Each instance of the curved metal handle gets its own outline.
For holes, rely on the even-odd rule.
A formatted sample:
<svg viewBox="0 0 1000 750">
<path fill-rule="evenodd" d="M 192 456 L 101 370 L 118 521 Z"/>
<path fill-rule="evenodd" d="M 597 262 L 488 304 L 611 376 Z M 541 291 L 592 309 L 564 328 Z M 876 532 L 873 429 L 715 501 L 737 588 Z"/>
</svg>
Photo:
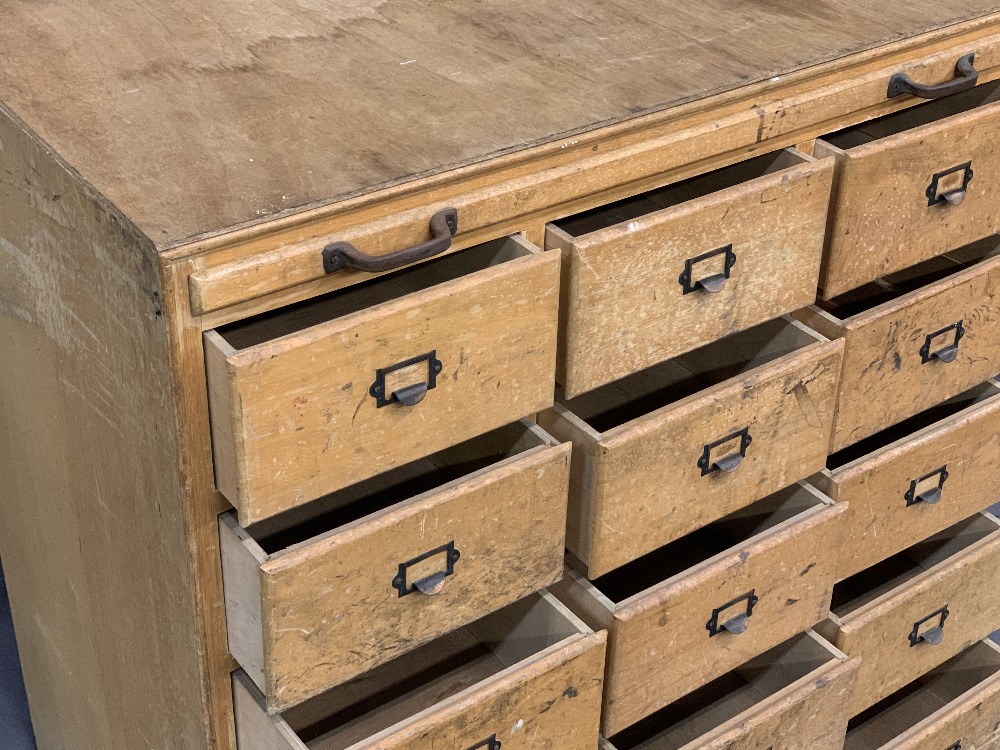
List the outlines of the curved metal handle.
<svg viewBox="0 0 1000 750">
<path fill-rule="evenodd" d="M 944 634 L 943 629 L 950 613 L 947 605 L 916 622 L 915 622 L 908 638 L 911 648 L 923 643 L 933 646 L 943 643 Z M 922 629 L 925 624 L 936 619 L 939 621 L 930 628 Z"/>
<path fill-rule="evenodd" d="M 699 280 L 695 282 L 695 287 L 708 293 L 713 294 L 719 293 L 726 287 L 727 277 L 724 273 L 719 273 Z"/>
<path fill-rule="evenodd" d="M 923 345 L 920 350 L 921 360 L 923 364 L 936 361 L 948 364 L 956 361 L 959 353 L 959 345 L 966 333 L 963 320 L 926 335 Z M 936 340 L 949 335 L 952 339 L 948 344 L 934 349 Z"/>
<path fill-rule="evenodd" d="M 725 473 L 731 473 L 740 468 L 744 457 L 739 452 L 731 455 L 720 458 L 713 463 L 713 468 L 721 471 Z"/>
<path fill-rule="evenodd" d="M 391 398 L 406 406 L 413 406 L 420 403 L 426 395 L 429 389 L 428 382 L 421 382 L 392 392 Z"/>
<path fill-rule="evenodd" d="M 931 358 L 938 360 L 944 363 L 952 363 L 957 359 L 959 348 L 957 344 L 955 344 L 931 353 Z"/>
<path fill-rule="evenodd" d="M 964 201 L 967 195 L 967 189 L 960 189 L 954 191 L 948 192 L 941 195 L 942 199 L 951 206 L 956 207 L 961 205 Z"/>
<path fill-rule="evenodd" d="M 979 74 L 974 66 L 975 54 L 969 53 L 958 60 L 955 71 L 956 78 L 943 84 L 929 85 L 915 83 L 906 73 L 898 73 L 892 76 L 889 82 L 887 98 L 891 99 L 906 94 L 925 99 L 938 99 L 973 88 L 977 85 Z"/>
<path fill-rule="evenodd" d="M 941 644 L 944 636 L 943 627 L 938 626 L 921 633 L 918 637 L 919 641 L 934 646 Z"/>
<path fill-rule="evenodd" d="M 725 630 L 735 635 L 743 634 L 748 629 L 749 623 L 749 616 L 746 614 L 741 614 L 721 624 L 721 629 Z"/>
<path fill-rule="evenodd" d="M 930 505 L 935 505 L 942 499 L 942 487 L 935 487 L 916 496 L 915 501 L 924 503 Z"/>
<path fill-rule="evenodd" d="M 432 239 L 409 248 L 392 253 L 376 256 L 365 254 L 348 242 L 337 242 L 329 244 L 322 251 L 323 265 L 326 273 L 331 273 L 348 268 L 374 273 L 390 271 L 445 252 L 450 248 L 452 239 L 458 228 L 458 213 L 456 208 L 446 208 L 435 213 L 430 220 L 430 231 Z"/>
</svg>

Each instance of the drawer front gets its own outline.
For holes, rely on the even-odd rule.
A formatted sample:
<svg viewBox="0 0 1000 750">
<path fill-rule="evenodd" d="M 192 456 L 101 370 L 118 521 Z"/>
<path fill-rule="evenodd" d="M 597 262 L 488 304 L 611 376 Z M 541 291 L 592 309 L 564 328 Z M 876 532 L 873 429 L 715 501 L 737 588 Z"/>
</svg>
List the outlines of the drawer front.
<svg viewBox="0 0 1000 750">
<path fill-rule="evenodd" d="M 841 530 L 842 506 L 817 508 L 805 518 L 784 524 L 774 534 L 691 571 L 619 609 L 611 630 L 603 734 L 610 736 L 815 624 L 825 616 L 829 607 Z M 751 591 L 755 600 L 746 631 L 738 635 L 723 631 L 711 636 L 710 623 L 747 611 Z"/>
<path fill-rule="evenodd" d="M 247 525 L 549 407 L 553 398 L 559 276 L 559 258 L 553 254 L 538 254 L 508 262 L 432 288 L 241 351 L 227 354 L 210 335 L 206 337 L 217 485 L 239 510 L 241 523 Z M 421 401 L 410 406 L 392 397 L 422 383 L 430 385 Z"/>
<path fill-rule="evenodd" d="M 862 660 L 852 714 L 859 713 L 988 635 L 1000 626 L 1000 588 L 983 583 L 993 580 L 1000 565 L 1000 534 L 993 535 L 953 560 L 935 567 L 928 576 L 922 576 L 902 586 L 889 598 L 877 600 L 869 606 L 845 619 L 836 635 L 835 645 L 849 655 Z M 942 626 L 943 637 L 937 645 L 919 638 L 924 631 L 940 625 L 944 608 L 948 608 Z"/>
<path fill-rule="evenodd" d="M 359 750 L 388 750 L 446 748 L 495 750 L 501 746 L 506 750 L 533 750 L 539 747 L 557 747 L 569 750 L 592 750 L 597 742 L 605 653 L 605 633 L 579 636 L 547 651 L 529 663 L 511 668 L 371 737 L 351 745 Z M 252 683 L 242 672 L 234 676 L 235 707 L 239 750 L 306 750 L 306 745 L 279 716 L 268 716 Z"/>
<path fill-rule="evenodd" d="M 994 396 L 914 438 L 833 474 L 827 486 L 821 486 L 833 499 L 848 503 L 845 521 L 844 544 L 838 568 L 838 580 L 849 577 L 982 510 L 1000 498 L 1000 396 Z"/>
<path fill-rule="evenodd" d="M 651 415 L 604 438 L 596 448 L 590 446 L 593 461 L 574 463 L 574 472 L 592 472 L 575 483 L 594 487 L 588 575 L 595 578 L 822 469 L 825 463 L 840 367 L 842 341 L 812 345 L 790 357 L 771 363 L 743 381 L 726 383 Z M 744 430 L 752 438 L 736 471 L 704 473 L 700 462 L 707 450 L 711 457 L 744 439 L 725 440 Z M 554 434 L 559 435 L 559 425 L 553 425 Z"/>
<path fill-rule="evenodd" d="M 844 363 L 831 450 L 837 451 L 952 397 L 994 376 L 1000 368 L 1000 295 L 996 294 L 1000 278 L 1000 261 L 999 257 L 984 261 L 949 278 L 846 321 Z M 949 363 L 923 355 L 954 344 L 957 324 L 961 324 L 962 332 L 955 359 Z"/>
<path fill-rule="evenodd" d="M 992 750 L 1000 740 L 1000 680 L 995 676 L 980 684 L 972 693 L 964 695 L 941 712 L 935 714 L 912 731 L 884 745 L 880 750 L 971 750 Z"/>
<path fill-rule="evenodd" d="M 1000 104 L 993 104 L 851 149 L 839 157 L 838 179 L 822 286 L 824 296 L 831 297 L 1000 231 Z M 929 197 L 929 190 L 937 197 L 957 180 L 956 190 L 965 180 L 965 164 L 972 171 L 963 202 L 958 206 Z"/>
<path fill-rule="evenodd" d="M 564 326 L 560 348 L 560 380 L 569 398 L 718 339 L 810 304 L 815 299 L 832 175 L 832 159 L 795 166 L 617 226 L 572 239 L 550 228 L 546 247 L 561 247 L 564 257 Z M 697 284 L 711 275 L 725 285 L 713 294 Z"/>
<path fill-rule="evenodd" d="M 239 586 L 235 564 L 226 565 L 227 605 L 231 634 L 241 626 L 233 618 L 249 620 L 241 625 L 262 632 L 262 670 L 243 665 L 266 694 L 269 710 L 286 709 L 555 582 L 562 574 L 570 446 L 561 445 L 533 450 L 407 503 L 296 547 L 261 564 L 258 571 L 260 603 L 243 604 L 238 595 L 249 587 Z M 430 591 L 425 595 L 417 582 Z"/>
<path fill-rule="evenodd" d="M 775 697 L 774 701 L 739 722 L 737 726 L 729 726 L 685 746 L 684 750 L 821 750 L 842 750 L 844 736 L 848 722 L 850 705 L 857 678 L 858 660 L 845 663 L 834 663 Z"/>
</svg>

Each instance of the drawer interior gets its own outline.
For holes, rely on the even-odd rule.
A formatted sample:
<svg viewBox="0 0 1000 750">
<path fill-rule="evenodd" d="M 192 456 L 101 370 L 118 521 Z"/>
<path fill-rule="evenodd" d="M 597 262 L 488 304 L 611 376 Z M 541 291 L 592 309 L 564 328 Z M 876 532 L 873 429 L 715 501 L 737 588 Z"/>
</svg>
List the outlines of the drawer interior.
<svg viewBox="0 0 1000 750">
<path fill-rule="evenodd" d="M 1000 384 L 991 381 L 975 387 L 959 395 L 843 449 L 829 456 L 827 462 L 827 468 L 833 472 L 846 470 L 859 461 L 867 459 L 892 448 L 903 441 L 908 441 L 917 437 L 919 433 L 957 415 L 961 412 L 975 406 L 1000 393 Z"/>
<path fill-rule="evenodd" d="M 823 140 L 841 149 L 846 150 L 953 116 L 973 109 L 1000 101 L 1000 82 L 990 82 L 976 87 L 970 90 L 932 101 L 852 127 L 825 136 Z"/>
<path fill-rule="evenodd" d="M 630 599 L 643 597 L 648 589 L 682 574 L 714 557 L 765 533 L 805 512 L 824 505 L 823 496 L 802 485 L 795 485 L 747 506 L 707 526 L 590 582 L 608 601 L 623 607 Z"/>
<path fill-rule="evenodd" d="M 842 657 L 839 651 L 822 641 L 810 631 L 800 635 L 762 654 L 741 667 L 707 684 L 609 739 L 607 750 L 677 750 L 761 704 L 805 677 Z"/>
<path fill-rule="evenodd" d="M 567 401 L 557 392 L 557 399 L 570 411 L 600 433 L 607 431 L 711 387 L 823 340 L 818 335 L 798 324 L 781 318 L 730 336 Z"/>
<path fill-rule="evenodd" d="M 980 514 L 963 521 L 885 560 L 838 583 L 834 588 L 831 606 L 832 613 L 839 618 L 845 617 L 940 563 L 959 554 L 973 545 L 998 531 L 997 522 L 986 514 Z"/>
<path fill-rule="evenodd" d="M 281 714 L 281 718 L 308 750 L 342 750 L 379 735 L 427 710 L 448 702 L 464 691 L 492 679 L 509 668 L 539 659 L 544 651 L 589 630 L 549 595 L 535 594 L 386 664 Z"/>
<path fill-rule="evenodd" d="M 507 459 L 541 446 L 552 445 L 556 442 L 536 425 L 528 422 L 517 422 L 387 472 L 246 528 L 247 533 L 265 555 L 274 558 L 292 551 L 300 544 L 315 542 L 326 533 L 334 533 L 355 522 L 372 517 L 400 503 L 414 499 L 425 493 L 440 489 L 449 483 L 458 481 Z"/>
<path fill-rule="evenodd" d="M 944 255 L 936 257 L 907 269 L 828 300 L 821 300 L 817 303 L 821 310 L 840 321 L 859 315 L 936 282 L 940 281 L 992 258 L 1000 256 L 1000 237 L 991 236 Z"/>
<path fill-rule="evenodd" d="M 485 243 L 377 277 L 365 282 L 239 321 L 215 330 L 235 351 L 246 349 L 410 294 L 533 254 L 533 247 L 520 237 L 513 236 Z"/>
<path fill-rule="evenodd" d="M 667 208 L 679 205 L 743 183 L 811 161 L 811 157 L 792 149 L 767 154 L 666 187 L 651 191 L 553 222 L 556 227 L 572 237 L 584 235 Z"/>
<path fill-rule="evenodd" d="M 876 750 L 911 729 L 965 694 L 974 690 L 988 680 L 1000 674 L 1000 649 L 990 642 L 986 641 L 976 644 L 855 717 L 849 722 L 845 750 Z"/>
</svg>

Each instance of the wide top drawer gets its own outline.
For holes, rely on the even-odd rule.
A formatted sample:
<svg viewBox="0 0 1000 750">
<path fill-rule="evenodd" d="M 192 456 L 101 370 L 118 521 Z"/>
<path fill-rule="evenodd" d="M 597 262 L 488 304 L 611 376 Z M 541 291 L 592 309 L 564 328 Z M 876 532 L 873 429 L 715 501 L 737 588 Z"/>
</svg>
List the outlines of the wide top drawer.
<svg viewBox="0 0 1000 750">
<path fill-rule="evenodd" d="M 559 274 L 559 256 L 545 253 L 519 237 L 489 243 L 298 305 L 205 333 L 205 341 L 217 487 L 238 508 L 241 525 L 250 524 L 549 407 L 553 398 Z"/>
</svg>

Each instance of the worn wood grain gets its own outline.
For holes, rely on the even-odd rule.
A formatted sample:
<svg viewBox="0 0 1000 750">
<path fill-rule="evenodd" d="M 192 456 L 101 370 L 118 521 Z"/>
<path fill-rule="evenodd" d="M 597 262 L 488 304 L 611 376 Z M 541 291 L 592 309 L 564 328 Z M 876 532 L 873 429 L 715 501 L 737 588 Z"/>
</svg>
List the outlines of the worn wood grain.
<svg viewBox="0 0 1000 750">
<path fill-rule="evenodd" d="M 518 630 L 517 620 L 495 630 L 496 642 L 483 632 L 483 642 L 493 653 L 493 667 L 468 685 L 439 686 L 439 699 L 429 695 L 418 696 L 418 687 L 385 707 L 391 719 L 377 711 L 351 717 L 350 711 L 337 717 L 345 723 L 316 735 L 314 728 L 296 719 L 266 715 L 262 696 L 244 674 L 236 675 L 237 706 L 241 708 L 239 733 L 241 750 L 272 750 L 276 747 L 301 750 L 306 747 L 297 730 L 309 730 L 311 750 L 329 750 L 391 748 L 471 747 L 495 734 L 505 746 L 524 749 L 567 747 L 577 750 L 592 748 L 596 744 L 603 682 L 606 634 L 590 632 L 568 612 L 560 613 L 557 604 L 544 595 L 528 614 L 521 623 L 534 630 Z M 418 679 L 434 681 L 433 676 L 424 674 Z M 327 718 L 316 714 L 311 721 Z M 509 660 L 500 656 L 509 650 Z M 503 610 L 493 620 L 506 614 Z"/>
<path fill-rule="evenodd" d="M 811 750 L 841 750 L 849 715 L 850 701 L 856 679 L 858 660 L 851 660 L 809 631 L 750 661 L 726 677 L 667 709 L 663 713 L 613 739 L 621 748 L 651 750 L 788 750 L 807 747 Z M 604 740 L 601 750 L 618 750 L 612 741 Z"/>
<path fill-rule="evenodd" d="M 1000 227 L 1000 151 L 996 148 L 1000 130 L 1000 107 L 995 86 L 988 85 L 948 100 L 919 107 L 858 128 L 862 144 L 838 153 L 838 180 L 821 285 L 825 297 L 834 297 L 863 284 L 995 233 Z M 927 193 L 934 175 L 970 162 L 974 175 L 961 205 L 930 205 Z M 941 120 L 932 119 L 940 111 Z"/>
<path fill-rule="evenodd" d="M 747 178 L 745 182 L 688 200 L 676 190 L 649 196 L 647 213 L 583 234 L 567 228 L 568 238 L 557 228 L 550 227 L 547 249 L 561 249 L 568 268 L 565 319 L 560 341 L 561 382 L 569 398 L 710 342 L 807 305 L 815 299 L 832 175 L 832 161 L 814 162 L 789 156 L 790 166 Z M 702 290 L 686 294 L 678 280 L 688 260 L 730 245 L 737 260 L 723 290 L 715 295 Z M 691 283 L 722 270 L 724 255 L 693 266 Z M 711 188 L 698 186 L 689 189 L 700 193 Z M 658 210 L 660 202 L 672 206 Z"/>
<path fill-rule="evenodd" d="M 1000 299 L 996 291 L 1000 282 L 1000 257 L 993 257 L 842 321 L 845 344 L 843 370 L 830 450 L 839 450 L 985 381 L 994 375 L 1000 365 L 1000 331 L 996 323 L 1000 318 Z M 948 364 L 937 361 L 923 363 L 920 352 L 927 336 L 960 321 L 964 324 L 965 334 L 960 343 L 956 360 Z"/>
<path fill-rule="evenodd" d="M 1000 591 L 981 583 L 993 577 L 1000 558 L 1000 525 L 992 516 L 982 515 L 976 528 L 989 526 L 993 531 L 971 544 L 964 546 L 933 565 L 926 563 L 926 569 L 900 586 L 830 620 L 834 644 L 848 655 L 861 657 L 862 661 L 851 714 L 863 711 L 994 631 L 1000 620 Z M 908 637 L 916 622 L 947 605 L 949 614 L 943 628 L 944 638 L 939 645 L 923 642 L 913 647 Z M 959 533 L 970 533 L 965 527 Z"/>
<path fill-rule="evenodd" d="M 987 0 L 971 0 L 959 8 L 924 0 L 889 9 L 873 0 L 823 0 L 804 10 L 789 2 L 743 8 L 713 0 L 713 5 L 690 9 L 661 1 L 569 7 L 553 2 L 484 4 L 381 1 L 344 4 L 269 2 L 205 4 L 175 0 L 152 9 L 134 0 L 125 4 L 91 0 L 83 7 L 75 3 L 15 4 L 5 9 L 0 41 L 10 60 L 0 79 L 0 97 L 157 243 L 167 244 L 457 166 L 664 107 L 705 93 L 728 90 L 997 10 Z M 559 91 L 560 106 L 551 106 L 551 91 Z"/>
<path fill-rule="evenodd" d="M 801 342 L 789 354 L 744 372 L 601 433 L 589 427 L 573 411 L 575 405 L 559 403 L 539 416 L 539 423 L 558 438 L 574 442 L 571 485 L 569 549 L 587 565 L 591 579 L 603 574 L 821 469 L 825 464 L 835 393 L 840 373 L 841 342 L 826 342 L 812 333 L 794 329 Z M 720 471 L 704 476 L 698 463 L 707 445 L 747 426 L 753 439 L 741 466 L 729 475 Z M 623 388 L 630 398 L 636 398 L 636 385 L 626 382 Z M 705 372 L 721 366 L 706 354 Z"/>
<path fill-rule="evenodd" d="M 37 743 L 40 748 L 102 748 L 179 747 L 202 750 L 212 745 L 203 676 L 206 662 L 199 630 L 183 500 L 167 332 L 163 316 L 163 294 L 153 246 L 79 181 L 54 155 L 23 131 L 4 108 L 0 109 L 0 449 L 0 546 Z"/>
<path fill-rule="evenodd" d="M 226 357 L 228 388 L 213 389 L 212 420 L 237 437 L 231 452 L 236 464 L 216 471 L 220 489 L 236 505 L 245 526 L 550 406 L 554 379 L 559 267 L 558 255 L 526 252 L 524 256 L 331 321 L 238 351 Z M 379 409 L 369 390 L 378 370 L 433 351 L 442 365 L 435 388 L 417 406 L 407 407 L 397 403 Z M 427 378 L 426 362 L 405 373 L 414 383 Z"/>
<path fill-rule="evenodd" d="M 815 503 L 791 518 L 766 529 L 731 548 L 626 599 L 609 602 L 611 615 L 607 679 L 602 734 L 613 735 L 708 682 L 821 621 L 829 609 L 843 509 L 804 485 L 798 491 Z M 710 638 L 706 625 L 714 610 L 754 589 L 759 598 L 746 633 L 738 636 L 725 632 Z M 552 590 L 579 613 L 594 608 L 596 586 L 586 584 L 578 573 L 568 568 L 563 581 Z"/>
<path fill-rule="evenodd" d="M 881 561 L 987 507 L 1000 497 L 1000 392 L 990 385 L 993 395 L 908 437 L 899 440 L 829 473 L 820 487 L 835 500 L 849 502 L 845 520 L 844 544 L 838 566 L 838 580 L 846 578 Z M 935 504 L 919 503 L 908 506 L 905 496 L 912 483 L 943 468 L 949 474 L 941 488 L 941 499 Z M 915 486 L 915 495 L 939 484 L 940 475 L 934 475 Z"/>
<path fill-rule="evenodd" d="M 277 554 L 260 565 L 264 672 L 262 685 L 270 710 L 283 710 L 546 586 L 562 576 L 569 445 L 534 449 L 483 471 Z M 392 585 L 400 564 L 452 542 L 462 555 L 440 593 L 430 598 L 416 593 L 401 598 Z M 444 569 L 442 553 L 409 571 L 409 582 Z"/>
<path fill-rule="evenodd" d="M 875 707 L 872 715 L 864 714 L 862 723 L 848 733 L 845 750 L 940 750 L 960 742 L 962 748 L 970 750 L 995 750 L 1000 740 L 1000 651 L 990 639 L 972 646 L 913 683 L 915 691 L 888 699 L 886 708 Z"/>
</svg>

